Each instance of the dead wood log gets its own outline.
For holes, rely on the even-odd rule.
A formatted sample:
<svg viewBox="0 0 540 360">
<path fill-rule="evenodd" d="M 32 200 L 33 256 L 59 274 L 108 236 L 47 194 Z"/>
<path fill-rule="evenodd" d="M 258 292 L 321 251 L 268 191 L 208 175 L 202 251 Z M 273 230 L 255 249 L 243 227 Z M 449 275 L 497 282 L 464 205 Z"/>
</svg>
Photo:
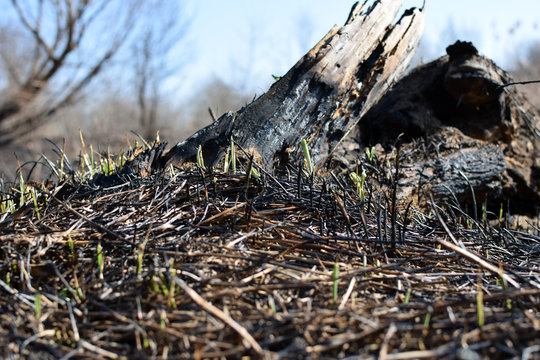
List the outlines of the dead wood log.
<svg viewBox="0 0 540 360">
<path fill-rule="evenodd" d="M 398 135 L 402 134 L 402 142 L 409 143 L 406 157 L 401 160 L 403 175 L 400 181 L 401 198 L 408 199 L 422 198 L 422 194 L 432 193 L 436 197 L 469 204 L 486 202 L 497 214 L 501 203 L 513 213 L 534 215 L 540 212 L 540 115 L 516 86 L 506 87 L 502 85 L 513 82 L 512 77 L 487 58 L 480 56 L 472 44 L 459 41 L 447 49 L 448 55 L 415 69 L 395 85 L 360 121 L 354 135 L 364 147 L 375 144 L 394 145 Z M 357 153 L 345 156 L 351 163 L 359 159 Z"/>
<path fill-rule="evenodd" d="M 351 130 L 364 113 L 386 92 L 390 85 L 400 77 L 410 62 L 423 31 L 423 9 L 414 8 L 407 11 L 395 22 L 402 2 L 394 0 L 378 0 L 370 7 L 356 3 L 343 27 L 336 26 L 284 76 L 280 79 L 263 95 L 237 112 L 225 114 L 212 124 L 172 148 L 159 162 L 158 167 L 172 161 L 178 164 L 194 159 L 198 146 L 201 145 L 205 163 L 214 164 L 220 157 L 232 136 L 237 143 L 260 156 L 266 168 L 274 168 L 291 160 L 298 160 L 300 155 L 300 144 L 303 138 L 308 141 L 315 166 L 321 166 L 340 142 Z"/>
</svg>

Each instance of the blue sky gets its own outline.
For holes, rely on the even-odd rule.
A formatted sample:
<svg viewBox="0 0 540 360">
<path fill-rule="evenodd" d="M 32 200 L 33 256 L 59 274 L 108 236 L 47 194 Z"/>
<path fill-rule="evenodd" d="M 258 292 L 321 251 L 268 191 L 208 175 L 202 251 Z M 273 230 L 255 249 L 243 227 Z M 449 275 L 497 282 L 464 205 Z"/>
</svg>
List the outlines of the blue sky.
<svg viewBox="0 0 540 360">
<path fill-rule="evenodd" d="M 186 9 L 193 16 L 188 36 L 181 44 L 182 51 L 189 50 L 191 59 L 181 77 L 181 84 L 178 88 L 180 97 L 188 96 L 196 87 L 215 76 L 234 86 L 241 87 L 244 91 L 262 94 L 272 82 L 271 74 L 282 75 L 335 24 L 343 25 L 351 8 L 355 1 L 289 0 L 256 1 L 252 0 L 187 0 Z M 481 53 L 491 58 L 503 68 L 510 68 L 515 57 L 523 55 L 527 45 L 534 41 L 540 41 L 540 0 L 519 0 L 511 2 L 502 0 L 427 0 L 426 24 L 421 48 L 424 62 L 444 54 L 445 47 L 457 39 L 473 41 Z M 423 1 L 403 0 L 404 7 L 421 6 Z"/>
<path fill-rule="evenodd" d="M 185 36 L 172 54 L 170 60 L 180 62 L 181 72 L 166 83 L 166 93 L 170 94 L 181 103 L 189 99 L 200 87 L 216 77 L 248 94 L 262 94 L 273 81 L 271 74 L 282 75 L 329 31 L 334 24 L 343 25 L 355 0 L 181 0 L 185 10 L 178 15 L 179 19 L 190 18 L 190 25 Z M 472 41 L 481 53 L 491 58 L 501 67 L 510 70 L 517 57 L 523 57 L 529 44 L 535 41 L 540 42 L 540 1 L 534 0 L 426 0 L 426 21 L 424 35 L 419 52 L 423 61 L 429 61 L 444 54 L 445 47 L 459 39 Z M 421 6 L 424 0 L 403 0 L 403 7 Z M 10 14 L 3 14 L 6 19 Z"/>
</svg>

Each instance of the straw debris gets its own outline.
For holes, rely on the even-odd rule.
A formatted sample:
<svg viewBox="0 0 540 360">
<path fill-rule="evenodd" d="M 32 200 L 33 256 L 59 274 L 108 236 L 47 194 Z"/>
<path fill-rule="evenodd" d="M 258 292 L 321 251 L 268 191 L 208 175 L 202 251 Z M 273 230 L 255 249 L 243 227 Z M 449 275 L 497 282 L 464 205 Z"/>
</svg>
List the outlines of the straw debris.
<svg viewBox="0 0 540 360">
<path fill-rule="evenodd" d="M 505 222 L 496 226 L 454 212 L 446 205 L 433 202 L 431 212 L 395 203 L 391 195 L 397 172 L 391 168 L 396 162 L 365 159 L 362 165 L 367 171 L 364 202 L 348 175 L 316 177 L 290 165 L 281 175 L 272 176 L 259 167 L 260 177 L 246 176 L 257 163 L 239 159 L 236 174 L 185 167 L 145 175 L 116 175 L 113 181 L 76 181 L 72 178 L 43 190 L 38 200 L 39 220 L 30 200 L 16 211 L 2 214 L 0 226 L 0 354 L 6 358 L 242 358 L 281 358 L 330 359 L 358 355 L 368 358 L 402 359 L 417 358 L 452 358 L 537 356 L 540 331 L 540 237 L 532 231 L 527 233 L 511 230 Z"/>
</svg>

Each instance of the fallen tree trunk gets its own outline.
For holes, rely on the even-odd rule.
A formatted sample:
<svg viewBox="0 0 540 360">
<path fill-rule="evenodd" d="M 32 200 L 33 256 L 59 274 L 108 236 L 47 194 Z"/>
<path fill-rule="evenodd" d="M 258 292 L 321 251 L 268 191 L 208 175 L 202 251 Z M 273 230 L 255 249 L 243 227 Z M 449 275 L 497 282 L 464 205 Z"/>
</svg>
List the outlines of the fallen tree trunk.
<svg viewBox="0 0 540 360">
<path fill-rule="evenodd" d="M 206 164 L 215 164 L 220 157 L 232 137 L 240 145 L 261 158 L 266 168 L 275 168 L 291 160 L 299 160 L 301 139 L 308 141 L 314 164 L 320 167 L 342 140 L 352 129 L 360 118 L 386 92 L 390 85 L 400 77 L 410 63 L 423 31 L 423 9 L 414 8 L 406 11 L 396 23 L 395 20 L 401 5 L 401 1 L 389 0 L 378 0 L 370 7 L 355 3 L 343 28 L 336 26 L 283 77 L 276 82 L 265 94 L 237 112 L 225 114 L 212 124 L 172 148 L 159 162 L 160 167 L 172 161 L 177 164 L 194 159 L 200 144 Z"/>
<path fill-rule="evenodd" d="M 540 210 L 540 117 L 516 88 L 503 86 L 513 81 L 510 76 L 488 59 L 480 56 L 472 44 L 460 41 L 447 49 L 448 55 L 416 69 L 388 90 L 407 68 L 422 33 L 424 12 L 421 8 L 408 10 L 394 23 L 401 4 L 395 1 L 379 0 L 370 7 L 355 4 L 344 27 L 335 27 L 283 77 L 262 96 L 237 112 L 225 114 L 212 124 L 175 146 L 164 156 L 158 158 L 158 168 L 172 161 L 178 164 L 195 159 L 199 145 L 206 164 L 215 165 L 232 139 L 259 159 L 267 169 L 275 169 L 301 158 L 301 140 L 307 139 L 316 168 L 338 157 L 338 163 L 345 164 L 347 172 L 359 166 L 358 159 L 362 158 L 362 147 L 378 143 L 394 144 L 401 133 L 400 141 L 414 141 L 421 137 L 425 143 L 412 144 L 403 155 L 398 198 L 415 199 L 422 205 L 431 193 L 437 198 L 476 205 L 489 203 L 498 208 L 501 204 L 514 213 L 534 215 Z M 344 139 L 355 146 L 351 156 L 342 156 L 348 149 L 343 144 Z"/>
<path fill-rule="evenodd" d="M 510 75 L 498 67 L 490 60 L 480 55 L 471 43 L 459 41 L 447 48 L 448 55 L 413 70 L 380 99 L 363 117 L 347 142 L 351 146 L 340 149 L 339 157 L 347 169 L 353 168 L 362 157 L 362 147 L 382 144 L 387 148 L 395 147 L 397 138 L 401 133 L 401 144 L 408 143 L 402 152 L 400 164 L 402 173 L 398 197 L 405 199 L 417 199 L 421 204 L 430 198 L 424 195 L 431 194 L 437 199 L 466 204 L 470 207 L 485 205 L 497 214 L 501 205 L 513 214 L 537 215 L 540 210 L 540 116 L 516 86 L 504 86 L 513 82 Z M 380 158 L 387 156 L 388 152 L 380 148 Z"/>
</svg>

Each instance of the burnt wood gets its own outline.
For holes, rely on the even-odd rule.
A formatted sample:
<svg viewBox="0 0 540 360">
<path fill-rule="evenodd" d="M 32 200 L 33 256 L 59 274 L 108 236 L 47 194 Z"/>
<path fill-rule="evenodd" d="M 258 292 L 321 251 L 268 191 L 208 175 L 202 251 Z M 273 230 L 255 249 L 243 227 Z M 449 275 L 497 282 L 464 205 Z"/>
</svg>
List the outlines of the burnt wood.
<svg viewBox="0 0 540 360">
<path fill-rule="evenodd" d="M 371 6 L 355 3 L 343 28 L 336 26 L 263 95 L 237 112 L 224 114 L 215 122 L 172 148 L 161 160 L 160 166 L 172 162 L 179 164 L 193 159 L 200 144 L 206 164 L 214 164 L 220 157 L 232 137 L 234 141 L 260 158 L 267 168 L 275 168 L 291 160 L 299 160 L 301 139 L 308 141 L 315 165 L 320 167 L 362 116 L 387 90 L 391 84 L 399 78 L 408 66 L 422 34 L 424 14 L 423 9 L 413 8 L 408 10 L 396 21 L 402 2 L 393 0 L 378 0 Z"/>
<path fill-rule="evenodd" d="M 511 76 L 490 60 L 480 55 L 471 43 L 459 41 L 447 48 L 447 55 L 413 70 L 384 95 L 381 100 L 366 113 L 355 130 L 356 147 L 384 144 L 387 148 L 395 145 L 396 139 L 401 133 L 401 143 L 408 143 L 407 157 L 402 158 L 403 174 L 401 181 L 401 198 L 412 199 L 431 192 L 437 198 L 457 199 L 463 202 L 481 204 L 484 200 L 498 210 L 500 204 L 509 205 L 513 213 L 537 215 L 540 208 L 540 115 L 520 91 L 520 86 L 503 86 L 514 81 Z M 347 156 L 352 163 L 359 157 L 358 153 Z M 471 186 L 477 199 L 473 202 Z"/>
</svg>

